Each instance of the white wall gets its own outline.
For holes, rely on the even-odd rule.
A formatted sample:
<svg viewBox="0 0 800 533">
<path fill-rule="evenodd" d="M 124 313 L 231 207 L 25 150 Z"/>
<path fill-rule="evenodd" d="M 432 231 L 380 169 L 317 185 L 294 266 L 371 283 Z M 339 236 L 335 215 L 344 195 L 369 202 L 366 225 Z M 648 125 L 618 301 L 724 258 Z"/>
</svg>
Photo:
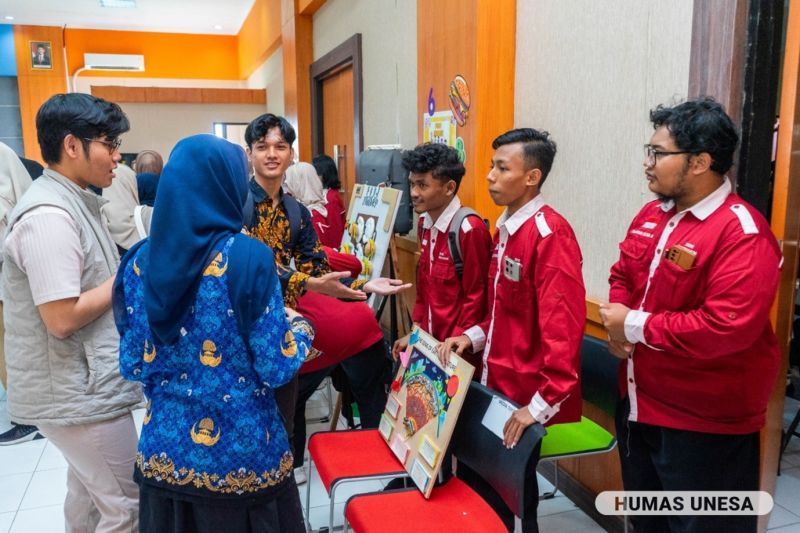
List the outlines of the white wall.
<svg viewBox="0 0 800 533">
<path fill-rule="evenodd" d="M 618 256 L 618 243 L 624 235 L 632 217 L 645 202 L 653 198 L 647 189 L 642 166 L 642 145 L 648 141 L 652 131 L 648 118 L 648 110 L 660 103 L 669 103 L 687 97 L 693 1 L 689 0 L 608 0 L 601 2 L 590 0 L 517 0 L 515 104 L 515 126 L 547 129 L 559 145 L 552 172 L 543 187 L 544 198 L 571 222 L 581 244 L 584 260 L 584 275 L 588 296 L 603 300 L 607 298 L 609 268 Z"/>
<path fill-rule="evenodd" d="M 131 130 L 122 136 L 123 144 L 121 148 L 122 152 L 136 152 L 146 149 L 156 150 L 163 156 L 165 161 L 176 142 L 185 137 L 200 133 L 213 133 L 213 122 L 231 122 L 248 123 L 264 111 L 263 105 L 257 104 L 164 104 L 124 103 L 120 105 L 130 120 Z"/>
<path fill-rule="evenodd" d="M 363 113 L 364 137 L 365 146 L 377 144 L 400 144 L 407 148 L 417 145 L 417 67 L 416 0 L 327 0 L 313 17 L 313 58 L 317 60 L 355 34 L 362 33 Z"/>
<path fill-rule="evenodd" d="M 283 55 L 281 46 L 248 78 L 246 83 L 248 88 L 266 88 L 267 92 L 267 111 L 277 115 L 283 115 L 285 110 L 284 101 Z"/>
</svg>

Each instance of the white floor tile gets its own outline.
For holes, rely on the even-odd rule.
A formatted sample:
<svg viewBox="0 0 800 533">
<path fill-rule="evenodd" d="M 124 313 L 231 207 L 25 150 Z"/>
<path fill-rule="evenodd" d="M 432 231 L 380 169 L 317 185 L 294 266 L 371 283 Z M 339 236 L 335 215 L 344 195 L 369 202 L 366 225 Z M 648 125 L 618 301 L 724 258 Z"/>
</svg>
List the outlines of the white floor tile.
<svg viewBox="0 0 800 533">
<path fill-rule="evenodd" d="M 776 486 L 776 492 L 774 498 L 776 503 L 788 509 L 798 509 L 798 494 L 800 494 L 800 467 L 782 470 L 781 475 L 777 477 Z"/>
<path fill-rule="evenodd" d="M 63 533 L 65 529 L 63 509 L 63 505 L 53 505 L 27 510 L 20 510 L 17 514 L 12 527 L 9 533 Z"/>
<path fill-rule="evenodd" d="M 21 474 L 16 474 L 0 476 L 0 513 L 11 512 L 17 511 L 33 474 L 31 473 L 25 473 Z"/>
<path fill-rule="evenodd" d="M 29 509 L 48 506 L 59 505 L 63 505 L 67 491 L 67 468 L 48 470 L 35 472 L 32 478 L 19 509 Z"/>
<path fill-rule="evenodd" d="M 312 507 L 309 515 L 309 519 L 312 530 L 317 530 L 323 527 L 328 527 L 329 521 L 329 505 L 323 505 L 325 506 Z M 344 503 L 339 503 L 334 505 L 334 527 L 342 526 L 344 522 Z"/>
<path fill-rule="evenodd" d="M 558 493 L 554 498 L 546 500 L 540 500 L 538 508 L 538 516 L 540 517 L 567 512 L 574 511 L 578 509 L 574 503 L 561 493 Z M 541 487 L 539 492 L 542 492 Z"/>
<path fill-rule="evenodd" d="M 786 526 L 768 530 L 772 533 L 800 533 L 800 524 L 793 524 Z"/>
<path fill-rule="evenodd" d="M 41 456 L 46 443 L 46 439 L 40 439 L 7 446 L 0 446 L 0 476 L 11 474 L 34 472 Z"/>
<path fill-rule="evenodd" d="M 541 533 L 573 533 L 604 532 L 603 528 L 601 527 L 580 510 L 576 510 L 547 516 L 539 516 L 538 521 L 539 529 Z"/>
<path fill-rule="evenodd" d="M 8 512 L 4 513 L 0 513 L 0 533 L 8 533 L 9 529 L 10 529 L 15 517 L 16 512 Z"/>
<path fill-rule="evenodd" d="M 776 504 L 771 512 L 768 525 L 768 529 L 773 529 L 796 523 L 800 523 L 800 517 L 780 505 Z"/>
<path fill-rule="evenodd" d="M 61 452 L 53 443 L 48 441 L 44 449 L 36 469 L 38 471 L 67 468 L 68 464 L 64 458 Z"/>
</svg>

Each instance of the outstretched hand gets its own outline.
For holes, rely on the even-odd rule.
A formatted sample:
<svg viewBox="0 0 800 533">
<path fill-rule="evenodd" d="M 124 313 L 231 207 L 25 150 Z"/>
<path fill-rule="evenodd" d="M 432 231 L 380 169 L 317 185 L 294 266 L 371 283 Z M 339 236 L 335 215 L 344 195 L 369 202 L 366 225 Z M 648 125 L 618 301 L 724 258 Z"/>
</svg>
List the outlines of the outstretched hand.
<svg viewBox="0 0 800 533">
<path fill-rule="evenodd" d="M 352 289 L 340 282 L 340 279 L 350 276 L 350 272 L 331 272 L 319 277 L 312 277 L 307 280 L 306 285 L 307 290 L 315 292 L 336 298 L 342 299 L 359 300 L 366 300 L 367 297 L 364 291 Z"/>
<path fill-rule="evenodd" d="M 376 278 L 366 283 L 363 288 L 366 293 L 374 293 L 382 296 L 393 295 L 412 286 L 412 283 L 404 283 L 403 280 L 386 278 Z"/>
</svg>

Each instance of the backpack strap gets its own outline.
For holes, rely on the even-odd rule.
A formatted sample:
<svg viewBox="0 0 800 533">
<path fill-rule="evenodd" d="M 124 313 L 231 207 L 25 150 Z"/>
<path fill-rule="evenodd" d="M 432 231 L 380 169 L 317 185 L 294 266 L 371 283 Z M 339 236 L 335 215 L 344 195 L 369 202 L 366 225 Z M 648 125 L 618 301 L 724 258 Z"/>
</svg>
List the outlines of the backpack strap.
<svg viewBox="0 0 800 533">
<path fill-rule="evenodd" d="M 290 249 L 295 249 L 300 236 L 301 218 L 302 218 L 300 205 L 295 198 L 287 194 L 283 194 L 282 201 L 285 208 L 290 230 L 289 245 Z M 248 191 L 243 210 L 245 225 L 249 231 L 258 224 L 256 204 L 252 191 Z"/>
<path fill-rule="evenodd" d="M 299 202 L 293 197 L 287 194 L 283 194 L 282 199 L 286 212 L 289 223 L 290 230 L 289 247 L 293 250 L 296 246 L 300 236 L 301 218 L 301 211 Z"/>
<path fill-rule="evenodd" d="M 463 221 L 469 216 L 475 216 L 480 218 L 480 214 L 468 207 L 460 207 L 450 222 L 448 234 L 448 241 L 449 251 L 454 264 L 457 275 L 461 278 L 463 271 L 463 258 L 459 236 Z"/>
</svg>

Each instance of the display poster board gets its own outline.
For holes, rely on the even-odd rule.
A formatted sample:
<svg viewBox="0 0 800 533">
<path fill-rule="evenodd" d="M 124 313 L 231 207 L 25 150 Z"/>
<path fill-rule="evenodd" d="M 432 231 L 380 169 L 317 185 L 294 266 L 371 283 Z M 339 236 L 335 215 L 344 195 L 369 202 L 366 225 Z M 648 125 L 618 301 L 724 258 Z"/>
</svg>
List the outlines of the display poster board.
<svg viewBox="0 0 800 533">
<path fill-rule="evenodd" d="M 402 192 L 394 188 L 361 184 L 356 184 L 349 205 L 346 225 L 340 248 L 340 252 L 356 256 L 363 266 L 359 278 L 367 281 L 380 276 L 388 251 Z"/>
<path fill-rule="evenodd" d="M 438 475 L 474 372 L 474 367 L 452 352 L 447 368 L 443 367 L 436 353 L 439 342 L 420 328 L 415 326 L 410 335 L 409 346 L 400 358 L 401 364 L 389 393 L 385 410 L 380 420 L 379 431 L 393 453 L 403 465 L 425 498 L 429 498 Z"/>
</svg>

